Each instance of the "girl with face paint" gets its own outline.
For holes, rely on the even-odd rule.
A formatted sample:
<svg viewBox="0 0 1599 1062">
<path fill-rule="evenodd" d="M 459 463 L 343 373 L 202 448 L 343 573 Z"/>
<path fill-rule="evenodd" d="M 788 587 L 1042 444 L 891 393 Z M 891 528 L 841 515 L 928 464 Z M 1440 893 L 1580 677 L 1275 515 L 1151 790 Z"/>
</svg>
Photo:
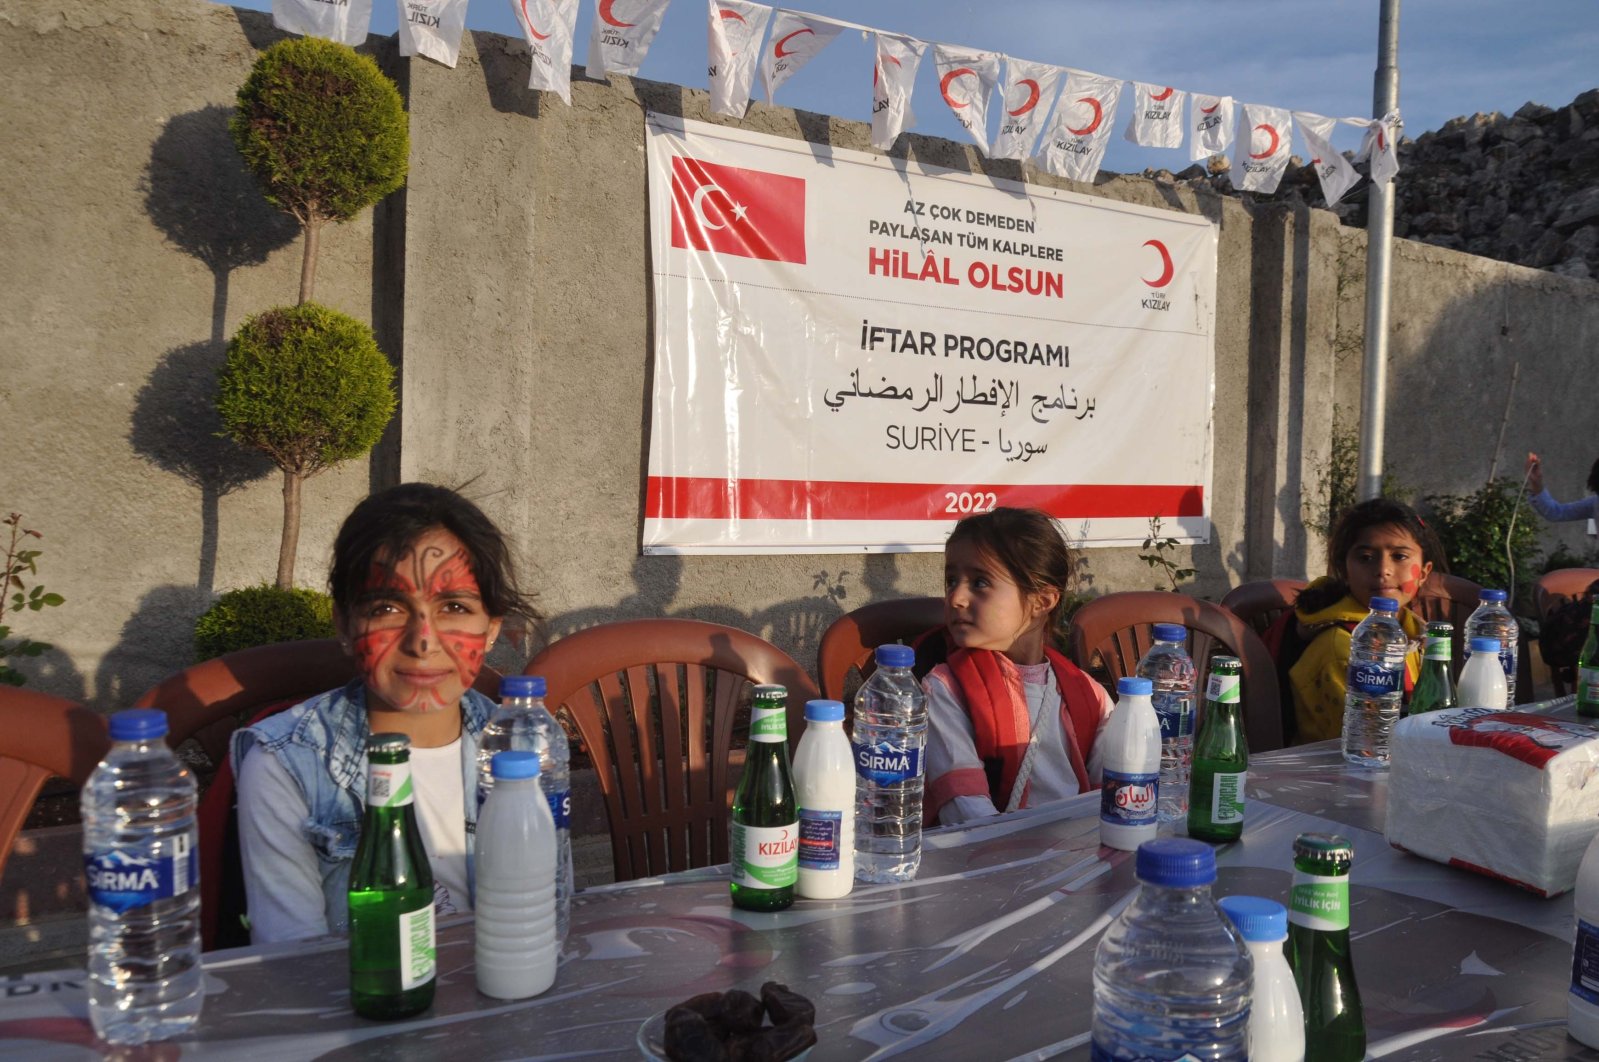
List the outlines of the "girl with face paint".
<svg viewBox="0 0 1599 1062">
<path fill-rule="evenodd" d="M 504 536 L 477 507 L 453 491 L 428 484 L 406 484 L 368 497 L 348 516 L 337 537 L 330 579 L 336 629 L 357 675 L 350 683 L 236 732 L 231 755 L 237 776 L 240 838 L 253 942 L 299 939 L 347 929 L 345 890 L 363 816 L 366 781 L 365 741 L 369 733 L 394 732 L 409 736 L 416 814 L 436 880 L 435 901 L 441 914 L 470 909 L 468 859 L 474 830 L 477 738 L 495 703 L 472 687 L 507 619 L 525 627 L 540 621 L 529 597 L 519 590 Z"/>
</svg>

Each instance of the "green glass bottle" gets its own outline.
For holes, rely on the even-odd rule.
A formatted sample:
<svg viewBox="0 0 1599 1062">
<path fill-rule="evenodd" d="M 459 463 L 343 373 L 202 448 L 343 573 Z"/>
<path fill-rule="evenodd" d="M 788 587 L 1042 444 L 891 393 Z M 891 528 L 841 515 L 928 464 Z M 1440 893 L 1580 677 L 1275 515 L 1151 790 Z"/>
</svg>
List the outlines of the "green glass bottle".
<svg viewBox="0 0 1599 1062">
<path fill-rule="evenodd" d="M 758 911 L 778 911 L 792 906 L 798 867 L 798 802 L 792 779 L 786 732 L 786 690 L 782 685 L 755 685 L 745 765 L 735 793 L 731 819 L 730 857 L 732 869 L 731 898 L 736 907 Z"/>
<path fill-rule="evenodd" d="M 1596 600 L 1591 614 L 1588 633 L 1578 659 L 1576 682 L 1578 715 L 1585 717 L 1599 716 L 1599 600 Z"/>
<path fill-rule="evenodd" d="M 1365 1055 L 1366 1036 L 1363 1015 L 1350 948 L 1349 925 L 1349 878 L 1353 856 L 1352 844 L 1342 836 L 1307 832 L 1297 837 L 1294 847 L 1294 871 L 1290 897 L 1287 954 L 1299 990 L 1305 1021 L 1306 1062 L 1359 1062 Z"/>
<path fill-rule="evenodd" d="M 368 736 L 368 795 L 361 835 L 350 873 L 348 891 L 352 1004 L 357 1014 L 374 1020 L 409 1017 L 427 1009 L 434 999 L 436 966 L 433 876 L 413 808 L 413 787 L 409 756 L 409 740 L 404 734 L 380 733 Z"/>
<path fill-rule="evenodd" d="M 1451 671 L 1453 624 L 1441 621 L 1428 623 L 1422 667 L 1406 710 L 1407 716 L 1457 706 L 1456 693 Z"/>
<path fill-rule="evenodd" d="M 1241 712 L 1241 660 L 1231 656 L 1215 656 L 1212 661 L 1203 719 L 1194 748 L 1187 823 L 1189 837 L 1215 843 L 1238 840 L 1243 829 L 1248 753 Z"/>
</svg>

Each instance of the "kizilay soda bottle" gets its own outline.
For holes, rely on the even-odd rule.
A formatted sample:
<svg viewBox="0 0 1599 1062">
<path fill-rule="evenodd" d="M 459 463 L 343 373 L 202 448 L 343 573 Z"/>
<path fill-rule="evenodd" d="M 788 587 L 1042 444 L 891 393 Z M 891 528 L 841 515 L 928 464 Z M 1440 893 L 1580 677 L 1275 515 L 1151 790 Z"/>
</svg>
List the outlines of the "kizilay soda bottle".
<svg viewBox="0 0 1599 1062">
<path fill-rule="evenodd" d="M 731 896 L 734 906 L 754 911 L 776 911 L 792 906 L 798 870 L 798 801 L 793 783 L 786 739 L 786 689 L 781 685 L 763 684 L 754 686 L 749 738 L 743 772 L 735 792 L 731 818 L 730 856 L 732 873 Z"/>
<path fill-rule="evenodd" d="M 1350 907 L 1348 885 L 1354 849 L 1348 840 L 1338 835 L 1306 833 L 1297 838 L 1294 847 L 1294 872 L 1290 894 L 1288 956 L 1299 990 L 1305 1021 L 1306 1062 L 1357 1062 L 1364 1057 L 1366 1040 L 1362 1007 L 1356 983 L 1349 938 Z"/>
<path fill-rule="evenodd" d="M 1236 657 L 1216 656 L 1213 660 L 1206 696 L 1204 720 L 1195 745 L 1187 826 L 1190 837 L 1210 842 L 1236 841 L 1241 835 L 1244 818 L 1248 752 L 1241 714 L 1241 663 Z"/>
<path fill-rule="evenodd" d="M 435 988 L 436 960 L 433 876 L 415 816 L 408 737 L 395 733 L 379 733 L 368 736 L 368 795 L 361 835 L 350 873 L 348 892 L 350 935 L 351 998 L 355 1013 L 375 1020 L 414 1016 L 432 1005 Z"/>
<path fill-rule="evenodd" d="M 1447 622 L 1436 621 L 1428 624 L 1422 667 L 1409 703 L 1407 714 L 1413 715 L 1456 706 L 1456 693 L 1451 674 L 1451 666 L 1453 625 Z"/>
<path fill-rule="evenodd" d="M 1591 615 L 1588 633 L 1579 656 L 1576 680 L 1577 708 L 1579 716 L 1588 717 L 1599 716 L 1599 600 L 1595 601 Z"/>
</svg>

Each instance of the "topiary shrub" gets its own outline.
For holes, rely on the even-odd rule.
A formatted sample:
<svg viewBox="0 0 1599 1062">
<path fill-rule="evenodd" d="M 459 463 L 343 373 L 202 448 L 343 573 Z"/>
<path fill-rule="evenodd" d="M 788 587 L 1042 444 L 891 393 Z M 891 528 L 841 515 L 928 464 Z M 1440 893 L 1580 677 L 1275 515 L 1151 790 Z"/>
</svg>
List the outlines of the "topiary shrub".
<svg viewBox="0 0 1599 1062">
<path fill-rule="evenodd" d="M 248 168 L 255 174 L 268 201 L 298 219 L 305 233 L 300 302 L 312 299 L 320 228 L 328 221 L 345 222 L 403 185 L 409 160 L 408 119 L 399 91 L 371 59 L 342 44 L 312 37 L 282 40 L 263 51 L 237 95 L 237 107 L 228 129 Z"/>
<path fill-rule="evenodd" d="M 328 594 L 301 588 L 282 589 L 269 584 L 227 591 L 197 620 L 194 633 L 194 647 L 198 661 L 208 660 L 241 649 L 296 640 L 334 637 L 332 602 Z"/>
<path fill-rule="evenodd" d="M 306 478 L 346 460 L 363 455 L 377 443 L 397 404 L 392 387 L 393 367 L 379 349 L 368 325 L 312 302 L 293 307 L 271 309 L 247 319 L 229 343 L 219 376 L 217 406 L 226 434 L 236 442 L 265 452 L 284 472 L 284 518 L 276 586 L 285 590 L 292 587 L 301 513 L 301 486 Z"/>
</svg>

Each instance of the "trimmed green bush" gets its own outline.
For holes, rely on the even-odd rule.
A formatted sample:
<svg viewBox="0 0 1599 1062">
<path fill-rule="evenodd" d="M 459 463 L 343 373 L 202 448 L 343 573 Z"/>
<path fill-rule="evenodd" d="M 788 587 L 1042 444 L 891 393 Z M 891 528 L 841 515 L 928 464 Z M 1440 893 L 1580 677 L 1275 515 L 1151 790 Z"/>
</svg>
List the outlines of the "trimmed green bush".
<svg viewBox="0 0 1599 1062">
<path fill-rule="evenodd" d="M 332 602 L 328 594 L 301 588 L 281 589 L 269 584 L 227 591 L 196 621 L 194 643 L 197 660 L 204 661 L 241 649 L 296 640 L 334 637 Z"/>
<path fill-rule="evenodd" d="M 1428 494 L 1425 499 L 1432 511 L 1432 524 L 1448 556 L 1450 571 L 1488 588 L 1509 589 L 1511 582 L 1511 563 L 1513 558 L 1517 599 L 1509 604 L 1521 615 L 1533 615 L 1530 590 L 1539 573 L 1536 564 L 1540 520 L 1520 494 L 1519 480 L 1497 476 L 1470 494 Z M 1509 534 L 1509 557 L 1505 546 Z"/>
</svg>

